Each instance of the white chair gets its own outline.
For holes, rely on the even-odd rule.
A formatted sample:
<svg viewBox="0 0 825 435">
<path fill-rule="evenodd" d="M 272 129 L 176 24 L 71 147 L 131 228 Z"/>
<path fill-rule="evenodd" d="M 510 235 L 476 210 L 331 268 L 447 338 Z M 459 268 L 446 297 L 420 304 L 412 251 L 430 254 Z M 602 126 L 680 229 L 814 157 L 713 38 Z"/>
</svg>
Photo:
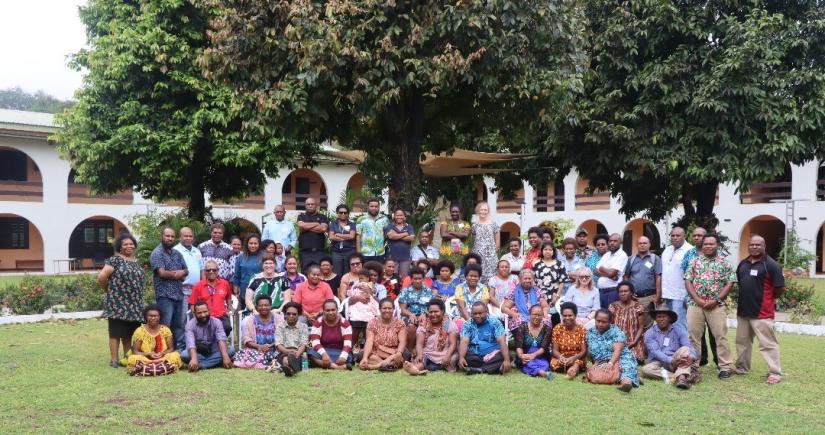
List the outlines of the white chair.
<svg viewBox="0 0 825 435">
<path fill-rule="evenodd" d="M 394 301 L 394 317 L 400 319 L 401 317 L 401 310 L 399 302 L 397 298 Z"/>
<path fill-rule="evenodd" d="M 454 296 L 450 296 L 445 301 L 446 315 L 451 319 L 455 319 L 460 317 L 460 313 Z"/>
<path fill-rule="evenodd" d="M 341 316 L 348 320 L 348 310 L 346 309 L 348 305 L 349 297 L 346 297 L 339 305 L 339 312 Z"/>
</svg>

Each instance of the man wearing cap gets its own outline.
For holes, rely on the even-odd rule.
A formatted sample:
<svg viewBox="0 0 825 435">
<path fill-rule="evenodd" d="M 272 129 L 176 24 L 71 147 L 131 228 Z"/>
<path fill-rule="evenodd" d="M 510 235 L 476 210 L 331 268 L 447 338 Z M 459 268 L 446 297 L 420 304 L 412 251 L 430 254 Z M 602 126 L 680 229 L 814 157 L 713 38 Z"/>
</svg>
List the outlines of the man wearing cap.
<svg viewBox="0 0 825 435">
<path fill-rule="evenodd" d="M 576 254 L 582 261 L 586 261 L 593 251 L 593 247 L 588 245 L 588 233 L 586 229 L 582 228 L 578 228 L 575 233 L 576 247 Z"/>
<path fill-rule="evenodd" d="M 628 259 L 627 265 L 625 266 L 623 281 L 629 281 L 633 284 L 638 302 L 646 309 L 655 300 L 660 298 L 662 282 L 662 262 L 660 257 L 650 251 L 651 244 L 649 239 L 644 236 L 640 236 L 637 242 L 637 253 Z M 652 322 L 651 317 L 645 316 L 645 327 L 649 326 Z"/>
<path fill-rule="evenodd" d="M 645 344 L 648 351 L 647 363 L 641 368 L 643 376 L 654 379 L 675 379 L 676 388 L 689 389 L 691 385 L 699 380 L 698 371 L 692 371 L 691 366 L 696 358 L 695 350 L 690 341 L 687 331 L 680 326 L 675 324 L 679 316 L 666 304 L 662 304 L 659 308 L 650 312 L 655 321 L 656 325 L 648 329 L 644 336 Z"/>
<path fill-rule="evenodd" d="M 769 369 L 766 383 L 772 385 L 780 383 L 782 376 L 779 347 L 774 331 L 775 301 L 784 293 L 785 287 L 781 266 L 765 253 L 766 246 L 764 238 L 758 235 L 752 235 L 748 245 L 749 256 L 738 265 L 736 272 L 739 285 L 739 295 L 737 307 L 737 321 L 736 344 L 738 356 L 735 365 L 734 373 L 745 374 L 751 371 L 752 338 L 757 337 L 762 355 Z"/>
</svg>

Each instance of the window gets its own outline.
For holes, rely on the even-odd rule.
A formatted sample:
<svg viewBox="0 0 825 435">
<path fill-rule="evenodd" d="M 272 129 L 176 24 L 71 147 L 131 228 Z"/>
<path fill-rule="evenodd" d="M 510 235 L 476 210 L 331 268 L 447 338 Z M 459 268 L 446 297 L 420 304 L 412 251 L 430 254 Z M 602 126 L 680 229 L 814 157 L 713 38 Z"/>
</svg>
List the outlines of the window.
<svg viewBox="0 0 825 435">
<path fill-rule="evenodd" d="M 295 183 L 295 187 L 296 193 L 302 195 L 306 195 L 310 194 L 310 179 L 307 177 L 296 177 Z"/>
<path fill-rule="evenodd" d="M 25 218 L 13 217 L 0 217 L 0 249 L 29 249 L 29 223 Z"/>
<path fill-rule="evenodd" d="M 27 181 L 27 156 L 22 152 L 14 150 L 0 150 L 0 180 L 13 181 Z"/>
<path fill-rule="evenodd" d="M 75 258 L 93 258 L 97 259 L 106 257 L 112 255 L 113 250 L 112 245 L 114 238 L 114 221 L 110 220 L 87 220 L 76 227 L 69 241 L 69 256 Z"/>
</svg>

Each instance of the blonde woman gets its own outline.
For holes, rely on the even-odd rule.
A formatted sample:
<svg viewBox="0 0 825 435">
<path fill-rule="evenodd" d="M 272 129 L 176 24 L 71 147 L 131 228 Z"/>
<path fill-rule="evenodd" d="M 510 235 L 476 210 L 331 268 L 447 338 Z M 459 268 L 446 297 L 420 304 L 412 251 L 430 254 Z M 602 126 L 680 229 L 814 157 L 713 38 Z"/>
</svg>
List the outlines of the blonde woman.
<svg viewBox="0 0 825 435">
<path fill-rule="evenodd" d="M 576 281 L 568 290 L 564 297 L 564 302 L 569 302 L 574 303 L 577 307 L 577 323 L 588 328 L 593 326 L 596 312 L 601 309 L 600 302 L 599 293 L 593 281 L 592 272 L 586 268 L 582 268 L 579 272 Z"/>
<path fill-rule="evenodd" d="M 475 211 L 478 219 L 477 222 L 472 224 L 473 246 L 472 252 L 478 255 L 482 258 L 482 270 L 481 283 L 486 284 L 491 276 L 495 276 L 498 260 L 497 250 L 500 243 L 500 229 L 498 225 L 492 221 L 489 206 L 487 202 L 482 201 L 477 204 Z"/>
</svg>

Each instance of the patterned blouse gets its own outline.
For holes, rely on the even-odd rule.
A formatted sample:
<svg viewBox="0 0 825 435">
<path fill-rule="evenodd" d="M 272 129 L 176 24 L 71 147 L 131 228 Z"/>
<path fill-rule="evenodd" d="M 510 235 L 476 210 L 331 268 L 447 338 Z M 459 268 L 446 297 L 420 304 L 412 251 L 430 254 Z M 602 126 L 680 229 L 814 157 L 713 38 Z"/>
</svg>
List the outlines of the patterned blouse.
<svg viewBox="0 0 825 435">
<path fill-rule="evenodd" d="M 552 334 L 550 327 L 543 323 L 541 325 L 538 336 L 533 336 L 531 332 L 530 333 L 529 323 L 525 322 L 520 325 L 513 335 L 515 348 L 520 348 L 525 352 L 529 351 L 530 348 L 541 348 L 545 350 L 545 354 L 541 357 L 546 358 L 552 353 L 552 348 L 551 344 Z"/>
<path fill-rule="evenodd" d="M 721 255 L 717 255 L 711 258 L 705 255 L 701 255 L 692 261 L 684 275 L 685 280 L 692 283 L 697 294 L 703 299 L 707 301 L 717 298 L 722 288 L 729 282 L 736 282 L 736 277 L 733 269 Z M 687 298 L 688 305 L 693 306 L 697 306 L 692 298 Z"/>
<path fill-rule="evenodd" d="M 540 261 L 533 266 L 536 280 L 536 285 L 548 300 L 556 293 L 558 289 L 562 287 L 561 285 L 569 281 L 564 265 L 560 261 L 556 261 L 551 265 L 547 265 L 544 261 Z"/>
<path fill-rule="evenodd" d="M 395 348 L 399 345 L 398 332 L 405 330 L 405 324 L 402 320 L 394 318 L 389 325 L 384 323 L 381 318 L 374 318 L 369 323 L 366 330 L 374 334 L 374 344 L 384 346 L 391 348 Z"/>
<path fill-rule="evenodd" d="M 434 296 L 433 291 L 429 288 L 423 286 L 420 292 L 416 291 L 413 287 L 408 287 L 403 290 L 398 298 L 398 302 L 407 305 L 407 308 L 413 315 L 418 316 L 426 312 L 427 305 Z"/>
<path fill-rule="evenodd" d="M 573 330 L 569 330 L 562 324 L 558 324 L 553 328 L 552 335 L 552 343 L 556 343 L 562 356 L 568 357 L 573 356 L 579 353 L 583 350 L 586 343 L 587 330 L 582 326 L 577 324 Z"/>
<path fill-rule="evenodd" d="M 109 276 L 108 289 L 104 297 L 104 306 L 103 317 L 134 322 L 143 322 L 142 310 L 144 305 L 144 287 L 145 279 L 143 269 L 137 261 L 130 261 L 118 255 L 105 259 L 105 264 L 114 268 L 114 272 Z"/>
<path fill-rule="evenodd" d="M 510 274 L 506 278 L 502 279 L 497 275 L 492 276 L 488 281 L 488 287 L 495 290 L 495 298 L 501 303 L 512 290 L 514 290 L 519 283 L 518 276 Z"/>
<path fill-rule="evenodd" d="M 433 279 L 433 289 L 437 291 L 439 297 L 445 298 L 450 297 L 455 295 L 456 287 L 461 282 L 457 279 L 452 279 L 449 283 L 445 283 L 437 279 Z"/>
<path fill-rule="evenodd" d="M 467 255 L 469 251 L 466 241 L 459 241 L 454 247 L 453 244 L 452 239 L 447 239 L 443 239 L 439 253 L 443 256 L 448 256 L 454 254 Z M 450 220 L 441 221 L 440 225 L 446 225 L 448 232 L 465 232 L 471 229 L 470 224 L 462 220 L 457 222 Z"/>
</svg>

